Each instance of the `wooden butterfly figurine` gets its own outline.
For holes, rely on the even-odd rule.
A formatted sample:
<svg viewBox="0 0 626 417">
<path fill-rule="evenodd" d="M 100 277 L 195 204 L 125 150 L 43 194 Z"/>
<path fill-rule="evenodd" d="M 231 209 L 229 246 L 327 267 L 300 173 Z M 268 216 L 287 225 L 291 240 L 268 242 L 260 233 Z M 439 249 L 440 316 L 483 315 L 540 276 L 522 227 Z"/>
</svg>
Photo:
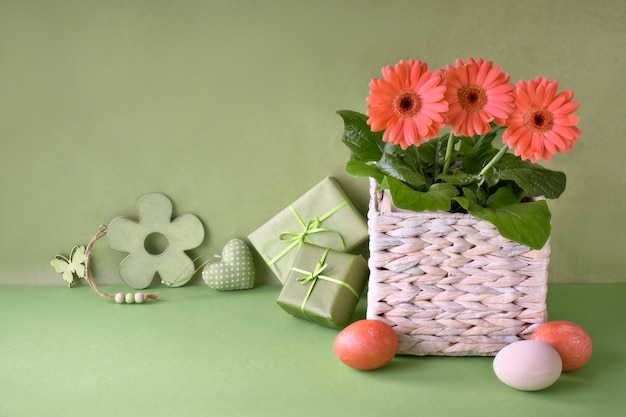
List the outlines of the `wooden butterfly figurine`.
<svg viewBox="0 0 626 417">
<path fill-rule="evenodd" d="M 64 280 L 71 286 L 74 281 L 74 277 L 85 278 L 85 246 L 74 246 L 72 249 L 68 258 L 62 255 L 57 255 L 50 263 L 54 268 L 57 273 L 61 273 Z"/>
</svg>

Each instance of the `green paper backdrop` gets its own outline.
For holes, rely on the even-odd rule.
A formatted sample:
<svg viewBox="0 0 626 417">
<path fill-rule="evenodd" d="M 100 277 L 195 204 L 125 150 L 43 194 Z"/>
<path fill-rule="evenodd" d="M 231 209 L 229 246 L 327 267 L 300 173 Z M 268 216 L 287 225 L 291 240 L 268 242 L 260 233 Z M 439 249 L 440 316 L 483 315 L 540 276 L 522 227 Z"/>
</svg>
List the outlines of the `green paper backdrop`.
<svg viewBox="0 0 626 417">
<path fill-rule="evenodd" d="M 190 212 L 200 217 L 206 228 L 206 242 L 192 253 L 207 260 L 232 238 L 247 235 L 326 176 L 333 175 L 365 215 L 368 197 L 367 180 L 348 177 L 342 172 L 349 153 L 340 141 L 343 123 L 335 113 L 339 108 L 364 111 L 369 79 L 379 76 L 381 67 L 405 59 L 421 59 L 435 69 L 471 56 L 492 60 L 510 74 L 513 81 L 541 76 L 559 80 L 562 89 L 574 89 L 582 133 L 577 146 L 569 154 L 557 155 L 545 166 L 566 172 L 569 186 L 561 199 L 549 203 L 553 213 L 552 257 L 549 280 L 553 283 L 624 282 L 625 207 L 625 141 L 619 136 L 624 117 L 626 18 L 622 0 L 574 1 L 563 0 L 385 1 L 126 0 L 122 1 L 58 0 L 23 1 L 0 0 L 0 242 L 0 284 L 64 284 L 48 263 L 57 254 L 68 254 L 73 245 L 87 243 L 101 225 L 118 216 L 136 217 L 136 201 L 146 193 L 161 192 L 173 199 L 175 215 Z M 124 256 L 99 241 L 94 250 L 94 274 L 99 283 L 120 283 L 116 267 Z M 277 282 L 264 265 L 258 265 L 258 282 Z"/>
</svg>

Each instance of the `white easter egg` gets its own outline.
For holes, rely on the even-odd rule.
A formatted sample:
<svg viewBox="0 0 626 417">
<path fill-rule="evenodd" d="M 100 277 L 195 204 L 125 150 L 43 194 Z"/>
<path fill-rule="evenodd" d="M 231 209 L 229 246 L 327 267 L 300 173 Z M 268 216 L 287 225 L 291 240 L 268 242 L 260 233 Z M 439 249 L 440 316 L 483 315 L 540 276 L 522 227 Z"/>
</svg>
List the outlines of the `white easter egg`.
<svg viewBox="0 0 626 417">
<path fill-rule="evenodd" d="M 562 361 L 557 351 L 551 346 L 545 343 L 533 340 L 522 340 L 508 345 L 498 352 L 493 361 L 493 368 L 496 375 L 502 382 L 516 389 L 527 391 L 534 391 L 546 388 L 553 384 L 560 376 L 562 369 Z"/>
</svg>

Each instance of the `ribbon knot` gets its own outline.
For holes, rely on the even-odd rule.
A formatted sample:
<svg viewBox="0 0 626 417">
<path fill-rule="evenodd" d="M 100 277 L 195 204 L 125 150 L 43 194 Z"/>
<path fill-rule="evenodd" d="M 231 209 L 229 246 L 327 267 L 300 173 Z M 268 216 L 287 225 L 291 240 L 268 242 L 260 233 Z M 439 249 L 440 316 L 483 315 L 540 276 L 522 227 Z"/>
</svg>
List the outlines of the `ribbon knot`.
<svg viewBox="0 0 626 417">
<path fill-rule="evenodd" d="M 292 208 L 294 215 L 299 222 L 303 227 L 302 231 L 298 232 L 294 231 L 290 231 L 282 232 L 279 236 L 279 240 L 286 243 L 291 243 L 298 246 L 299 249 L 304 242 L 313 243 L 309 237 L 310 233 L 311 234 L 328 231 L 332 231 L 331 229 L 323 228 L 319 227 L 321 223 L 320 219 L 316 218 L 312 218 L 305 224 Z"/>
<path fill-rule="evenodd" d="M 307 271 L 293 266 L 290 270 L 305 275 L 297 279 L 300 284 L 305 285 L 310 282 L 311 284 L 308 288 L 307 292 L 300 306 L 300 310 L 303 315 L 311 320 L 306 311 L 306 304 L 310 297 L 318 279 L 334 283 L 343 287 L 350 291 L 357 300 L 359 300 L 360 296 L 352 286 L 346 282 L 328 276 L 322 275 L 322 272 L 326 270 L 328 266 L 326 262 L 326 258 L 331 249 L 327 248 L 326 247 L 321 258 L 316 264 L 313 271 Z"/>
<path fill-rule="evenodd" d="M 324 261 L 325 256 L 321 259 L 317 263 L 313 271 L 304 276 L 297 279 L 300 284 L 305 284 L 312 281 L 316 281 L 320 276 L 320 274 L 329 266 Z"/>
<path fill-rule="evenodd" d="M 319 218 L 315 217 L 311 218 L 305 223 L 292 205 L 289 206 L 290 211 L 302 229 L 301 231 L 286 231 L 279 234 L 279 241 L 290 244 L 285 248 L 267 264 L 272 265 L 296 246 L 299 251 L 304 243 L 313 243 L 309 235 L 322 232 L 332 232 L 336 234 L 339 239 L 342 248 L 345 248 L 345 243 L 343 238 L 340 233 L 333 229 L 321 227 L 322 222 L 349 203 L 348 199 L 344 201 Z"/>
<path fill-rule="evenodd" d="M 305 230 L 306 232 L 310 233 L 310 231 L 319 228 L 321 222 L 319 218 L 311 218 L 307 223 Z"/>
</svg>

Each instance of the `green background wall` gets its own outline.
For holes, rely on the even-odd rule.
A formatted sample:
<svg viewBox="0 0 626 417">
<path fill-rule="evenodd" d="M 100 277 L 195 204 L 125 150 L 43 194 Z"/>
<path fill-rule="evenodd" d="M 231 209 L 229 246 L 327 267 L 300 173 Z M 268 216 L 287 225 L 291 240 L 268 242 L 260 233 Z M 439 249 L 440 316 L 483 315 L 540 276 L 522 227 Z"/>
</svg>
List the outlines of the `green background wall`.
<svg viewBox="0 0 626 417">
<path fill-rule="evenodd" d="M 579 112 L 581 135 L 578 145 L 569 154 L 557 155 L 546 166 L 568 174 L 568 188 L 561 198 L 549 203 L 553 213 L 551 282 L 625 282 L 625 176 L 623 131 L 625 86 L 626 4 L 621 0 L 573 1 L 560 0 L 466 1 L 344 1 L 126 0 L 120 1 L 0 0 L 0 229 L 0 284 L 63 284 L 47 262 L 59 253 L 67 253 L 74 244 L 86 244 L 99 226 L 120 215 L 135 217 L 137 199 L 148 192 L 165 192 L 175 203 L 175 214 L 195 213 L 206 225 L 207 239 L 192 255 L 207 258 L 218 252 L 231 237 L 244 237 L 326 176 L 335 176 L 360 210 L 367 211 L 367 180 L 348 177 L 342 172 L 349 154 L 340 141 L 343 124 L 335 112 L 338 108 L 364 111 L 369 79 L 379 76 L 381 67 L 405 59 L 421 59 L 435 69 L 454 62 L 454 58 L 482 57 L 502 66 L 514 81 L 542 76 L 559 80 L 562 89 L 572 89 L 581 105 Z M 123 256 L 99 241 L 94 251 L 94 273 L 99 283 L 118 283 L 117 266 Z M 260 282 L 275 282 L 264 265 L 258 265 Z"/>
</svg>

